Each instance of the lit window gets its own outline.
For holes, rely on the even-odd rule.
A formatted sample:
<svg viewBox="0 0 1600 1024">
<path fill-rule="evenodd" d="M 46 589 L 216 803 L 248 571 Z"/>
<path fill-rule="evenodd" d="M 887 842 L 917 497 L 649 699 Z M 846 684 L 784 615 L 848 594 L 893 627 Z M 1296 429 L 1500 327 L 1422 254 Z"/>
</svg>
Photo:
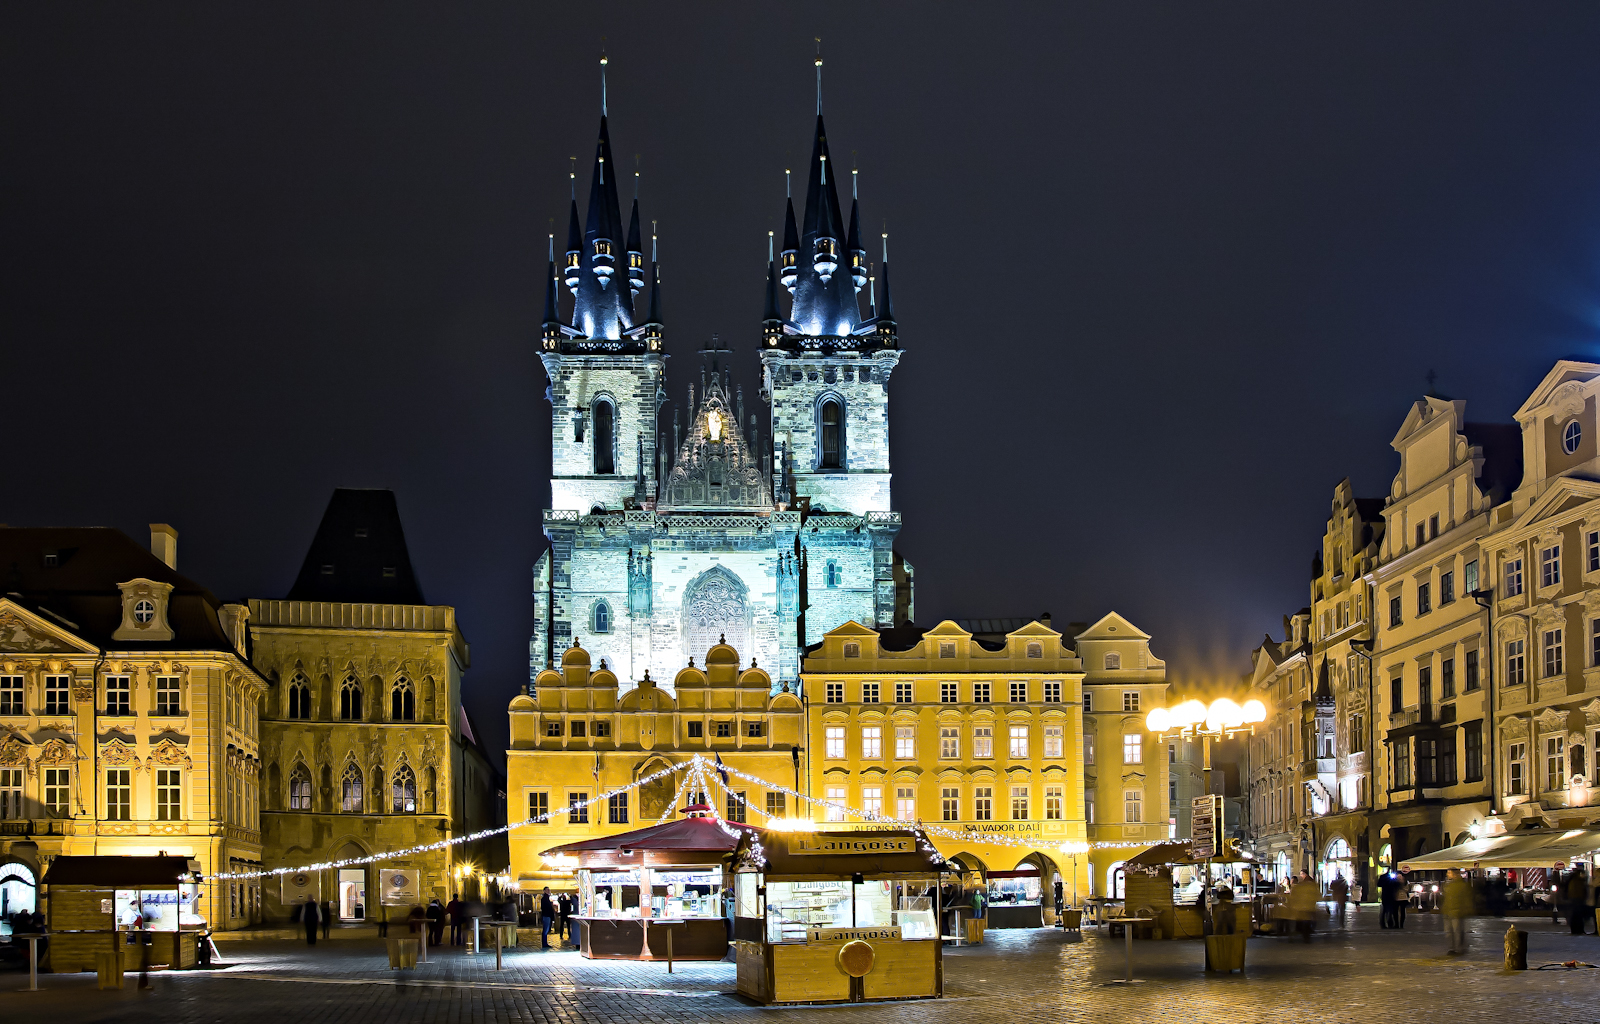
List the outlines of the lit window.
<svg viewBox="0 0 1600 1024">
<path fill-rule="evenodd" d="M 861 728 L 861 758 L 870 760 L 882 758 L 881 727 L 870 726 Z"/>
<path fill-rule="evenodd" d="M 1062 820 L 1064 807 L 1064 788 L 1060 786 L 1047 786 L 1045 790 L 1045 820 Z"/>
<path fill-rule="evenodd" d="M 363 811 L 363 774 L 357 765 L 351 763 L 346 766 L 341 779 L 341 810 L 347 813 L 359 813 Z"/>
<path fill-rule="evenodd" d="M 959 821 L 959 787 L 942 787 L 941 792 L 941 816 L 943 821 L 950 822 Z"/>
<path fill-rule="evenodd" d="M 895 726 L 895 755 L 897 759 L 914 759 L 916 755 L 915 726 Z"/>
<path fill-rule="evenodd" d="M 584 792 L 568 792 L 568 824 L 589 824 L 589 813 L 588 794 Z"/>
<path fill-rule="evenodd" d="M 845 759 L 845 729 L 841 727 L 829 727 L 825 728 L 826 759 Z"/>
<path fill-rule="evenodd" d="M 289 789 L 289 810 L 310 811 L 312 807 L 312 792 L 311 779 L 307 768 L 303 764 L 297 766 L 291 774 Z"/>
<path fill-rule="evenodd" d="M 1142 819 L 1142 791 L 1138 789 L 1126 789 L 1124 793 L 1124 821 L 1128 823 L 1140 823 Z"/>
<path fill-rule="evenodd" d="M 904 821 L 913 821 L 917 820 L 914 791 L 914 787 L 896 787 L 895 817 Z"/>
<path fill-rule="evenodd" d="M 993 787 L 976 787 L 974 791 L 974 820 L 981 821 L 987 821 L 992 820 Z"/>
<path fill-rule="evenodd" d="M 1093 731 L 1086 730 L 1083 735 L 1083 746 L 1085 762 L 1086 766 L 1095 764 L 1095 735 Z"/>
<path fill-rule="evenodd" d="M 826 821 L 831 822 L 842 822 L 846 820 L 846 815 L 843 806 L 846 800 L 846 788 L 841 786 L 830 786 L 825 788 L 825 798 L 829 805 L 826 810 Z"/>
<path fill-rule="evenodd" d="M 883 800 L 881 787 L 875 786 L 863 786 L 862 791 L 862 810 L 869 816 L 877 816 L 882 814 L 882 808 Z"/>
<path fill-rule="evenodd" d="M 1059 759 L 1064 756 L 1063 727 L 1059 725 L 1046 725 L 1044 729 L 1044 757 L 1048 759 Z"/>
<path fill-rule="evenodd" d="M 1009 727 L 1009 758 L 1016 760 L 1024 760 L 1029 758 L 1029 727 L 1025 725 L 1014 725 Z"/>
<path fill-rule="evenodd" d="M 940 759 L 959 759 L 959 729 L 954 727 L 940 727 Z"/>
<path fill-rule="evenodd" d="M 402 765 L 395 773 L 392 779 L 392 812 L 412 814 L 417 812 L 417 791 L 415 775 L 409 765 Z"/>
<path fill-rule="evenodd" d="M 1010 792 L 1011 821 L 1027 821 L 1029 817 L 1029 791 L 1027 786 L 1012 786 Z"/>
<path fill-rule="evenodd" d="M 981 759 L 993 758 L 993 748 L 992 727 L 984 727 L 975 727 L 973 731 L 973 757 Z"/>
<path fill-rule="evenodd" d="M 1124 734 L 1122 738 L 1123 748 L 1123 764 L 1137 764 L 1142 762 L 1142 737 L 1137 734 Z"/>
</svg>

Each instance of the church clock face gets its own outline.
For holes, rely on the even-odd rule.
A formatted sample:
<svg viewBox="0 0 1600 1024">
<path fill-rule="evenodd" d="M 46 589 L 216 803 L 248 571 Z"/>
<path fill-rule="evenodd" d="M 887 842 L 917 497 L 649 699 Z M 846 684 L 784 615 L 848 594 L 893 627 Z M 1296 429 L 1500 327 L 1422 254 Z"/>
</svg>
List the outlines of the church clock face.
<svg viewBox="0 0 1600 1024">
<path fill-rule="evenodd" d="M 707 413 L 707 420 L 708 432 L 710 440 L 714 442 L 720 442 L 722 433 L 723 426 L 721 414 L 718 411 L 712 410 Z"/>
</svg>

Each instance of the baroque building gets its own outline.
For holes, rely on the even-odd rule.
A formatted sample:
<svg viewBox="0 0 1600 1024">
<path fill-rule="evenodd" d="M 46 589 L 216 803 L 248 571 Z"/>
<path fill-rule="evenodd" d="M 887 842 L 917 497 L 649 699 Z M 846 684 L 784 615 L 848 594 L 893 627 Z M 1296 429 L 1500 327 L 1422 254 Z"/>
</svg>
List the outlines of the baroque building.
<svg viewBox="0 0 1600 1024">
<path fill-rule="evenodd" d="M 685 384 L 685 416 L 671 415 L 669 439 L 661 411 L 668 402 L 660 287 L 653 236 L 647 266 L 637 197 L 624 224 L 607 118 L 602 114 L 584 221 L 571 203 L 567 248 L 559 270 L 553 245 L 540 347 L 551 406 L 551 506 L 542 516 L 549 547 L 534 569 L 535 628 L 530 644 L 530 683 L 576 641 L 623 679 L 638 680 L 648 671 L 662 682 L 721 640 L 792 685 L 798 681 L 801 649 L 847 619 L 888 627 L 910 619 L 912 570 L 893 550 L 901 519 L 891 506 L 887 386 L 900 354 L 884 259 L 865 315 L 859 298 L 870 276 L 854 188 L 847 227 L 819 105 L 802 221 L 788 205 L 782 249 L 771 252 L 759 350 L 766 424 L 746 409 L 744 394 L 713 365 Z"/>
<path fill-rule="evenodd" d="M 471 654 L 452 607 L 427 604 L 411 564 L 392 491 L 337 489 L 330 501 L 295 583 L 284 599 L 249 600 L 253 660 L 272 681 L 261 702 L 261 737 L 264 754 L 263 860 L 268 869 L 339 860 L 428 844 L 491 826 L 499 820 L 497 774 L 474 736 L 460 699 Z M 504 853 L 456 846 L 384 861 L 383 866 L 361 865 L 284 876 L 266 892 L 265 916 L 281 921 L 306 897 L 330 901 L 339 920 L 379 919 L 386 903 L 409 905 L 434 897 L 449 900 L 452 871 L 463 861 L 499 869 Z"/>
<path fill-rule="evenodd" d="M 260 825 L 257 699 L 268 684 L 245 657 L 245 607 L 221 602 L 202 586 L 177 572 L 177 532 L 168 525 L 152 524 L 150 552 L 113 528 L 0 528 L 0 563 L 9 575 L 0 602 L 0 889 L 7 912 L 36 908 L 39 880 L 56 856 L 182 856 L 198 862 L 201 875 L 259 869 L 263 859 Z M 255 882 L 224 881 L 201 885 L 195 912 L 216 928 L 231 930 L 259 920 L 261 891 Z"/>
</svg>

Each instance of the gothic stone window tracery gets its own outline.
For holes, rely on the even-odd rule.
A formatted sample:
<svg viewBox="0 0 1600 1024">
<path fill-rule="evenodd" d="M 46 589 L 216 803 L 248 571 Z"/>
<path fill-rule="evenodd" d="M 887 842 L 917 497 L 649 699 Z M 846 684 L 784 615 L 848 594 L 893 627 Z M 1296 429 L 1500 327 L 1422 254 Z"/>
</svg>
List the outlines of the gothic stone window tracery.
<svg viewBox="0 0 1600 1024">
<path fill-rule="evenodd" d="M 746 650 L 749 617 L 747 587 L 729 570 L 719 566 L 706 571 L 686 588 L 683 606 L 683 614 L 688 652 L 703 654 L 725 637 L 727 643 L 737 650 Z"/>
</svg>

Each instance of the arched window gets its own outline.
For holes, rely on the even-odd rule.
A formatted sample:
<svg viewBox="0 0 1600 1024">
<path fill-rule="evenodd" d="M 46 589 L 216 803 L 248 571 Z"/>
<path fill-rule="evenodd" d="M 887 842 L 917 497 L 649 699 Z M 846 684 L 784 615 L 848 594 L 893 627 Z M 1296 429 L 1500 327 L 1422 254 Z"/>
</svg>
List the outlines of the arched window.
<svg viewBox="0 0 1600 1024">
<path fill-rule="evenodd" d="M 1026 657 L 1030 659 L 1041 659 L 1043 656 L 1042 644 L 1038 643 L 1028 643 L 1026 646 Z"/>
<path fill-rule="evenodd" d="M 823 400 L 819 410 L 819 446 L 818 469 L 836 469 L 843 468 L 843 415 L 840 400 L 831 397 Z"/>
<path fill-rule="evenodd" d="M 302 675 L 296 675 L 289 686 L 288 699 L 288 719 L 311 719 L 311 702 L 309 684 Z"/>
<path fill-rule="evenodd" d="M 361 813 L 363 809 L 363 775 L 356 763 L 350 762 L 346 767 L 341 778 L 341 810 L 348 813 Z"/>
<path fill-rule="evenodd" d="M 392 808 L 394 813 L 416 813 L 417 807 L 416 778 L 410 766 L 402 765 L 394 773 L 392 787 Z"/>
<path fill-rule="evenodd" d="M 289 810 L 308 811 L 312 810 L 312 781 L 310 773 L 303 763 L 296 766 L 291 773 L 289 788 Z"/>
<path fill-rule="evenodd" d="M 830 559 L 826 562 L 825 579 L 827 588 L 836 588 L 840 586 L 841 578 L 841 573 L 836 561 Z"/>
<path fill-rule="evenodd" d="M 360 684 L 354 677 L 348 677 L 344 682 L 341 688 L 340 701 L 340 719 L 345 720 L 361 720 L 363 716 L 362 711 L 362 692 Z"/>
<path fill-rule="evenodd" d="M 615 431 L 615 409 L 609 400 L 601 398 L 595 400 L 592 407 L 593 421 L 592 441 L 594 457 L 594 474 L 599 475 L 612 475 L 616 473 L 615 464 L 614 437 Z"/>
<path fill-rule="evenodd" d="M 1120 670 L 1121 666 L 1121 659 L 1119 653 L 1107 653 L 1104 657 L 1104 670 Z"/>
<path fill-rule="evenodd" d="M 596 603 L 592 612 L 590 627 L 593 633 L 603 634 L 611 632 L 611 611 L 607 602 L 603 600 Z"/>
<path fill-rule="evenodd" d="M 407 678 L 402 677 L 397 679 L 392 689 L 391 698 L 391 718 L 395 721 L 415 721 L 415 694 L 411 683 Z"/>
</svg>

